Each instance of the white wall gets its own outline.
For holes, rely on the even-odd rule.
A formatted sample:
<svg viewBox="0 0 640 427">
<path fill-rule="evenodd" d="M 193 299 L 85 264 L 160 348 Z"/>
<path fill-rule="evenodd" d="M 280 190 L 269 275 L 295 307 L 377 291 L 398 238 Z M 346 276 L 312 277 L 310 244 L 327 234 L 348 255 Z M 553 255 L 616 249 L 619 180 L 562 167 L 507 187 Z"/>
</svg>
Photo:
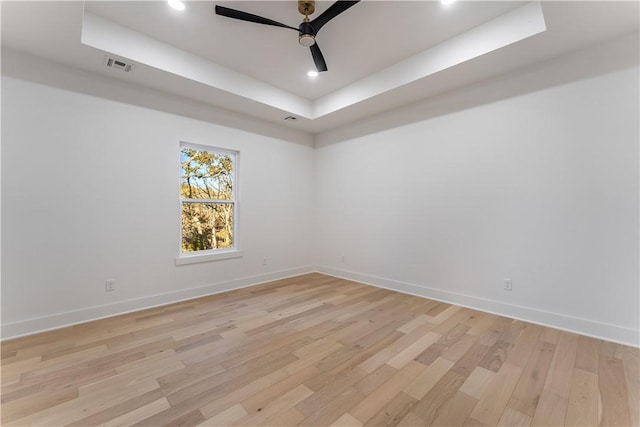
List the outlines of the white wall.
<svg viewBox="0 0 640 427">
<path fill-rule="evenodd" d="M 638 345 L 639 299 L 639 187 L 638 70 L 636 66 L 498 101 L 337 143 L 316 147 L 316 260 L 320 271 L 385 287 L 462 304 L 575 331 Z M 503 278 L 513 279 L 513 292 L 503 291 Z"/>
<path fill-rule="evenodd" d="M 2 329 L 4 338 L 125 311 L 311 271 L 311 227 L 313 151 L 312 147 L 83 94 L 3 76 L 2 90 Z M 180 213 L 178 200 L 179 144 L 180 140 L 240 150 L 240 228 L 244 258 L 181 266 L 174 266 L 179 246 Z M 104 280 L 116 279 L 116 292 L 104 293 Z M 268 258 L 268 266 L 262 266 L 264 256 Z"/>
<path fill-rule="evenodd" d="M 620 49 L 610 45 L 487 82 L 317 136 L 317 149 L 310 148 L 308 137 L 287 129 L 122 83 L 3 51 L 2 115 L 2 338 L 13 336 L 318 269 L 323 272 L 584 333 L 639 345 L 639 130 L 637 37 L 631 39 L 632 60 Z M 175 267 L 179 240 L 178 144 L 180 140 L 241 150 L 242 259 Z M 104 293 L 104 279 L 116 278 L 116 292 Z M 513 279 L 514 291 L 502 291 L 504 277 Z M 204 121 L 177 116 L 189 114 Z"/>
</svg>

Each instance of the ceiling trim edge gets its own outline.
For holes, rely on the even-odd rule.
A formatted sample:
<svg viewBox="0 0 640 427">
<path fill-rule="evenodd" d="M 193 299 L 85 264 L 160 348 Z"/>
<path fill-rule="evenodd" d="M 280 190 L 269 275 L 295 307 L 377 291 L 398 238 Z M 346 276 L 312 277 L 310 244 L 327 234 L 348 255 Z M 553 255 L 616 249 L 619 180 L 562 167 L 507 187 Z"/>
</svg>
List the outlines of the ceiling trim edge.
<svg viewBox="0 0 640 427">
<path fill-rule="evenodd" d="M 306 99 L 247 76 L 91 13 L 84 10 L 81 34 L 81 43 L 220 90 L 311 120 L 325 116 L 416 81 L 421 80 L 447 69 L 546 31 L 546 25 L 540 1 L 535 1 L 518 8 L 367 77 L 361 80 L 313 101 Z"/>
</svg>

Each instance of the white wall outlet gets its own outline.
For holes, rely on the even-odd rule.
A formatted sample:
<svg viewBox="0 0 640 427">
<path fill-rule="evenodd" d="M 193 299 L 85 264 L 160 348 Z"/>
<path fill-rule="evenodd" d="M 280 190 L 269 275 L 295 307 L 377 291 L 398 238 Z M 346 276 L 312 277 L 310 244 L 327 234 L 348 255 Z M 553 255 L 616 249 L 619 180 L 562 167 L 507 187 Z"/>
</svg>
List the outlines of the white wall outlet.
<svg viewBox="0 0 640 427">
<path fill-rule="evenodd" d="M 343 254 L 341 257 L 341 263 L 345 263 L 345 257 Z"/>
<path fill-rule="evenodd" d="M 105 291 L 108 292 L 115 291 L 115 279 L 109 279 L 105 281 Z"/>
<path fill-rule="evenodd" d="M 268 265 L 268 261 L 267 258 L 263 258 L 263 262 L 262 264 L 263 266 L 267 266 Z"/>
<path fill-rule="evenodd" d="M 512 279 L 506 278 L 505 278 L 503 282 L 504 282 L 504 286 L 503 289 L 508 291 L 512 291 Z"/>
</svg>

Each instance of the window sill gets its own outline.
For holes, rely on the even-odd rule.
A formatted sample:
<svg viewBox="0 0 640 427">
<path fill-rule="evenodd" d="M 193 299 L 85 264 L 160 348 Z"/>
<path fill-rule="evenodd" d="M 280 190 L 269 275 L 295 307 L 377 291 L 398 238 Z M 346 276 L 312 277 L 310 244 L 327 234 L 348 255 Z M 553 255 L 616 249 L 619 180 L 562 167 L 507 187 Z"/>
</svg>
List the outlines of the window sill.
<svg viewBox="0 0 640 427">
<path fill-rule="evenodd" d="M 226 259 L 239 258 L 243 256 L 243 250 L 227 250 L 213 253 L 209 253 L 189 255 L 181 255 L 176 258 L 175 262 L 176 266 L 198 263 L 222 260 Z"/>
</svg>

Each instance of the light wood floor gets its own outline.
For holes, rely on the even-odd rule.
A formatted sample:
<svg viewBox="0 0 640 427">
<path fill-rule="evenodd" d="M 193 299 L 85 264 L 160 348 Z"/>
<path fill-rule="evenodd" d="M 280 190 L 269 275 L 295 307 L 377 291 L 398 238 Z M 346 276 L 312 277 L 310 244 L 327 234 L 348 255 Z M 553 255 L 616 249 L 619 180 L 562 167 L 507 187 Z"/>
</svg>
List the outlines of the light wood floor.
<svg viewBox="0 0 640 427">
<path fill-rule="evenodd" d="M 271 425 L 358 426 L 483 425 L 526 426 L 530 425 L 619 426 L 639 425 L 639 353 L 637 349 L 316 274 L 307 275 L 5 342 L 2 346 L 2 425 L 92 426 L 97 425 Z"/>
</svg>

